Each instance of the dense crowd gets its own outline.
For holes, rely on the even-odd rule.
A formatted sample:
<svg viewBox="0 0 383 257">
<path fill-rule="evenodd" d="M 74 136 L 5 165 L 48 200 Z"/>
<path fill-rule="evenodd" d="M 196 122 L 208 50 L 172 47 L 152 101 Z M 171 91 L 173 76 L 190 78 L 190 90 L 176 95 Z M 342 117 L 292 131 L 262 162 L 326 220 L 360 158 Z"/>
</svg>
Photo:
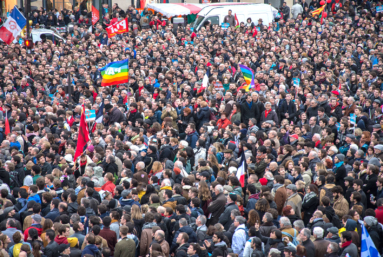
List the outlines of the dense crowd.
<svg viewBox="0 0 383 257">
<path fill-rule="evenodd" d="M 268 25 L 250 18 L 235 28 L 234 14 L 230 11 L 225 18 L 232 26 L 226 29 L 208 22 L 198 31 L 191 30 L 192 24 L 176 28 L 160 14 L 147 9 L 140 12 L 131 5 L 125 12 L 115 3 L 111 8 L 104 3 L 100 20 L 90 29 L 92 19 L 85 2 L 71 10 L 33 11 L 32 28 L 74 26 L 62 35 L 63 39 L 54 42 L 43 35 L 30 52 L 17 43 L 9 45 L 0 44 L 0 257 L 56 257 L 61 256 L 170 257 L 202 256 L 245 257 L 310 257 L 361 256 L 361 236 L 365 228 L 378 252 L 382 252 L 383 227 L 383 117 L 382 113 L 383 95 L 383 13 L 376 11 L 381 2 L 338 0 L 326 4 L 326 17 L 310 14 L 322 4 L 315 0 L 308 5 L 304 0 L 290 8 L 284 3 L 274 21 Z M 100 69 L 109 63 L 129 58 L 129 83 L 102 88 Z M 75 159 L 82 105 L 102 117 L 102 122 L 89 121 L 90 140 L 79 158 Z M 105 28 L 127 17 L 130 32 L 109 38 Z M 245 65 L 254 71 L 254 84 L 248 92 L 238 64 Z M 241 185 L 240 176 L 244 166 L 245 184 Z M 209 82 L 202 83 L 206 74 Z"/>
</svg>

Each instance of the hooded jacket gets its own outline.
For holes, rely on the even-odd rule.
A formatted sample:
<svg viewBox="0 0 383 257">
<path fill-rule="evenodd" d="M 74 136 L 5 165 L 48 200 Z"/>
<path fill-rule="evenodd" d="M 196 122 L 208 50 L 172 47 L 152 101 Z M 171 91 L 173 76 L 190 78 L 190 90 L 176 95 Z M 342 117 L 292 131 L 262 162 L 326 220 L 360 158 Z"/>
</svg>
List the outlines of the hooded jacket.
<svg viewBox="0 0 383 257">
<path fill-rule="evenodd" d="M 87 245 L 84 249 L 83 249 L 81 257 L 86 256 L 84 255 L 89 254 L 93 256 L 96 256 L 96 253 L 100 251 L 99 250 L 96 245 L 92 244 Z"/>
</svg>

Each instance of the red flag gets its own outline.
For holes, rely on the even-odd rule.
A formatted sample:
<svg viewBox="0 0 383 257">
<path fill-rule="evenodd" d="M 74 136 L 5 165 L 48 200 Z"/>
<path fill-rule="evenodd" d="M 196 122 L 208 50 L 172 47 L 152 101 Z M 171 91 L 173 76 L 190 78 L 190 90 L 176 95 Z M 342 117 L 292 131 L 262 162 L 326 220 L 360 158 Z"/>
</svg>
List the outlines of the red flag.
<svg viewBox="0 0 383 257">
<path fill-rule="evenodd" d="M 99 19 L 99 12 L 92 4 L 92 25 L 95 25 Z"/>
<path fill-rule="evenodd" d="M 125 19 L 110 26 L 106 28 L 108 34 L 108 38 L 112 38 L 113 37 L 117 34 L 121 34 L 126 33 L 129 31 L 128 25 L 128 21 L 126 17 Z"/>
<path fill-rule="evenodd" d="M 5 129 L 4 134 L 7 135 L 10 133 L 10 127 L 9 122 L 7 117 L 7 113 L 6 115 L 5 122 Z"/>
<path fill-rule="evenodd" d="M 238 27 L 240 25 L 236 14 L 235 15 L 235 21 L 236 23 L 235 27 Z"/>
<path fill-rule="evenodd" d="M 88 141 L 90 141 L 89 131 L 88 126 L 86 122 L 85 111 L 85 107 L 83 104 L 82 108 L 82 112 L 81 115 L 79 128 L 78 131 L 78 138 L 75 155 L 74 156 L 74 161 L 76 161 L 79 156 L 84 152 L 84 148 L 86 145 Z"/>
</svg>

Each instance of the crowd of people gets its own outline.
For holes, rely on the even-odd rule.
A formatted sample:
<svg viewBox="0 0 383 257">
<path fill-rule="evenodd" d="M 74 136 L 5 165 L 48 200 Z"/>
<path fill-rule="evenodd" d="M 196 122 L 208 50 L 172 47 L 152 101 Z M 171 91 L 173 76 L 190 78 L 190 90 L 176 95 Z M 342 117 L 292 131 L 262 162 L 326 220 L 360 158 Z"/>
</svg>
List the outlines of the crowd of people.
<svg viewBox="0 0 383 257">
<path fill-rule="evenodd" d="M 125 11 L 115 4 L 111 7 L 104 3 L 100 19 L 90 31 L 91 17 L 83 4 L 71 10 L 35 11 L 31 14 L 33 28 L 73 24 L 73 30 L 62 34 L 64 40 L 54 41 L 42 36 L 29 53 L 21 44 L 0 45 L 0 257 L 56 257 L 60 256 L 171 257 L 201 256 L 246 257 L 311 257 L 360 256 L 364 250 L 361 238 L 368 232 L 373 249 L 381 253 L 383 234 L 383 114 L 383 60 L 383 12 L 378 12 L 381 2 L 338 0 L 328 4 L 326 18 L 311 13 L 322 4 L 314 0 L 308 5 L 304 0 L 290 10 L 284 2 L 279 15 L 270 25 L 251 17 L 237 27 L 224 28 L 208 22 L 198 31 L 192 31 L 192 24 L 176 28 L 160 14 L 147 9 L 140 12 L 132 6 Z M 100 69 L 109 63 L 129 59 L 129 83 L 102 88 Z M 74 159 L 80 132 L 79 128 L 83 106 L 103 117 L 101 122 L 89 122 L 90 140 L 79 158 Z M 109 38 L 104 28 L 128 17 L 130 32 Z M 248 89 L 238 64 L 248 66 L 254 72 L 254 85 Z M 236 21 L 230 10 L 225 20 Z M 239 175 L 245 174 L 244 184 Z M 203 83 L 206 74 L 209 82 Z"/>
</svg>

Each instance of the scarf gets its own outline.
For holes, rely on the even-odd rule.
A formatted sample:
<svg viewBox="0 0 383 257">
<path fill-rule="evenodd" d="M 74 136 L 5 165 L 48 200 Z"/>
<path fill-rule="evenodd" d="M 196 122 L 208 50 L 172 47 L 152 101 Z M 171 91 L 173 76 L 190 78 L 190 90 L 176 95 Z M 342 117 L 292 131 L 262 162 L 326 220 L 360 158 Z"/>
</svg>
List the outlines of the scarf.
<svg viewBox="0 0 383 257">
<path fill-rule="evenodd" d="M 130 113 L 136 113 L 137 111 L 137 109 L 133 109 L 135 110 L 131 110 Z"/>
<path fill-rule="evenodd" d="M 260 154 L 262 155 L 257 155 L 256 158 L 256 162 L 259 163 L 264 159 L 266 158 L 266 154 Z"/>
<path fill-rule="evenodd" d="M 83 161 L 80 160 L 80 166 L 82 167 L 86 166 L 87 162 L 87 160 L 83 162 Z"/>
<path fill-rule="evenodd" d="M 322 142 L 318 140 L 315 144 L 315 147 L 319 147 L 317 146 Z"/>
<path fill-rule="evenodd" d="M 335 110 L 335 108 L 339 106 L 339 105 L 338 101 L 335 106 L 331 106 L 331 110 Z"/>
<path fill-rule="evenodd" d="M 303 202 L 306 203 L 316 196 L 317 196 L 315 192 L 311 192 L 307 194 L 306 194 L 303 199 Z"/>
<path fill-rule="evenodd" d="M 345 163 L 342 161 L 341 162 L 335 163 L 333 168 L 333 172 L 336 173 L 337 169 Z"/>
<path fill-rule="evenodd" d="M 154 93 L 153 95 L 153 99 L 156 99 L 157 98 L 159 94 L 158 93 Z"/>
<path fill-rule="evenodd" d="M 270 113 L 272 109 L 271 110 L 271 107 L 269 111 L 265 110 L 265 117 L 266 119 L 269 113 Z"/>
<path fill-rule="evenodd" d="M 128 104 L 128 96 L 126 95 L 123 100 L 123 101 L 124 106 L 127 102 Z"/>
<path fill-rule="evenodd" d="M 348 241 L 342 244 L 342 248 L 344 248 L 350 245 L 351 245 L 352 241 Z"/>
</svg>

